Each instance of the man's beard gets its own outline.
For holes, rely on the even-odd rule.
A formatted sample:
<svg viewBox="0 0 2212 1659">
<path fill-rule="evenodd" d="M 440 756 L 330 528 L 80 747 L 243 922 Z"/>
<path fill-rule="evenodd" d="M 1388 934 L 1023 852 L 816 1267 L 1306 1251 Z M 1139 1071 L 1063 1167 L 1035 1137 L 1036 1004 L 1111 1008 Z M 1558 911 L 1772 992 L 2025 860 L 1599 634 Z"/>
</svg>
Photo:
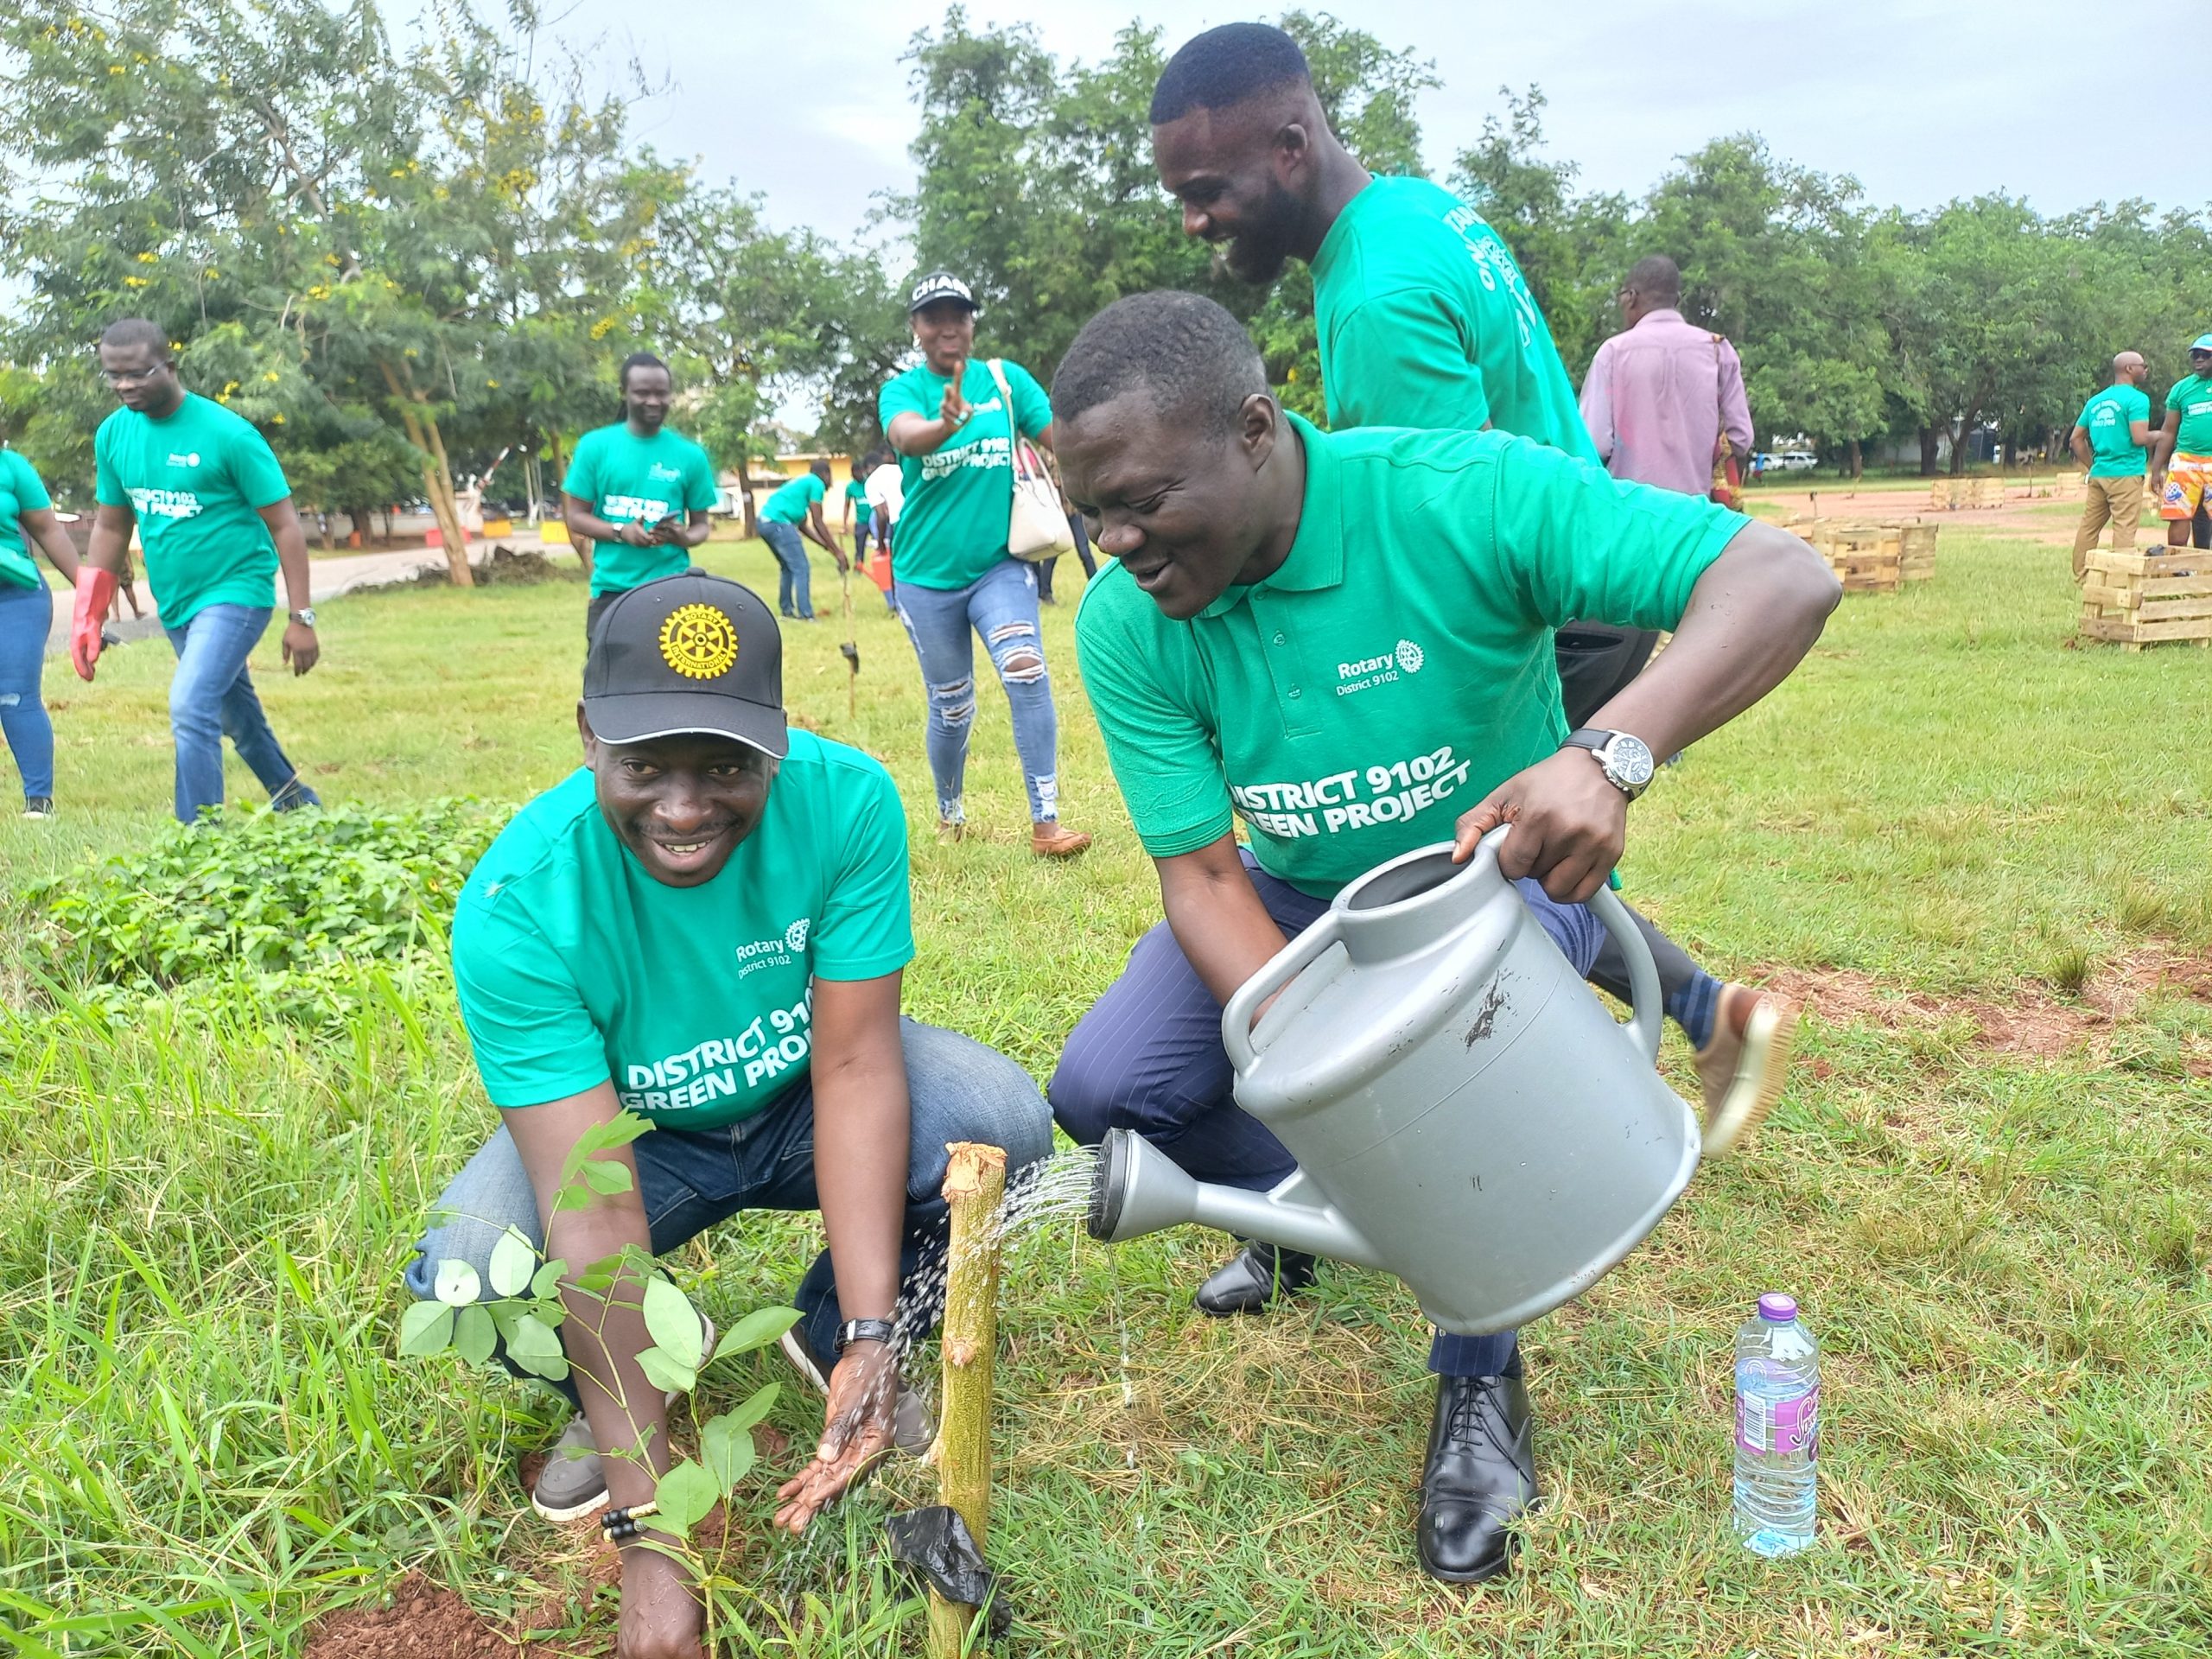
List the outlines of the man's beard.
<svg viewBox="0 0 2212 1659">
<path fill-rule="evenodd" d="M 1293 251 L 1300 213 L 1299 201 L 1279 184 L 1272 181 L 1262 213 L 1236 236 L 1215 248 L 1214 275 L 1227 274 L 1242 282 L 1263 287 L 1277 280 Z"/>
</svg>

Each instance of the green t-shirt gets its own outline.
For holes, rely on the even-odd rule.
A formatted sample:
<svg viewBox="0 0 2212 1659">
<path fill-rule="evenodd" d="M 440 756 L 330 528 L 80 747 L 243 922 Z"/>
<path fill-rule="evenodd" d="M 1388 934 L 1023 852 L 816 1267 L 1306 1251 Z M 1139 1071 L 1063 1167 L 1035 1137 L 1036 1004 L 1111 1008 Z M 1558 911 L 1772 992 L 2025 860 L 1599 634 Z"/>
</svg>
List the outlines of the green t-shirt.
<svg viewBox="0 0 2212 1659">
<path fill-rule="evenodd" d="M 454 971 L 461 1010 L 487 1094 L 501 1108 L 523 1108 L 569 1096 L 613 1078 L 623 1105 L 661 1124 L 697 1129 L 759 1112 L 810 1069 L 811 981 L 869 980 L 899 969 L 913 957 L 906 824 L 898 794 L 883 766 L 861 752 L 795 729 L 761 822 L 711 882 L 685 889 L 658 882 L 638 864 L 604 819 L 588 770 L 580 770 L 526 805 L 480 859 L 463 890 L 452 934 Z"/>
<path fill-rule="evenodd" d="M 690 512 L 710 511 L 719 499 L 714 468 L 702 447 L 664 427 L 650 438 L 636 436 L 623 421 L 587 432 L 576 445 L 562 487 L 568 495 L 584 503 L 590 512 L 613 524 L 636 522 L 650 525 L 672 514 L 683 520 Z M 690 569 L 690 550 L 674 544 L 632 547 L 618 541 L 594 543 L 590 592 L 594 596 L 626 590 Z"/>
<path fill-rule="evenodd" d="M 21 520 L 23 512 L 49 509 L 52 502 L 34 467 L 14 449 L 0 449 L 0 582 L 16 588 L 36 588 L 43 580 L 35 564 Z"/>
<path fill-rule="evenodd" d="M 2212 380 L 2193 374 L 2175 384 L 2168 391 L 2164 402 L 2167 413 L 2180 412 L 2175 453 L 2197 457 L 2212 457 Z"/>
<path fill-rule="evenodd" d="M 167 628 L 181 628 L 207 605 L 220 603 L 272 608 L 278 562 L 275 542 L 258 510 L 288 499 L 291 491 L 269 445 L 250 422 L 209 399 L 188 392 L 178 408 L 164 418 L 120 407 L 104 419 L 95 436 L 96 500 L 104 505 L 132 507 L 160 621 Z"/>
<path fill-rule="evenodd" d="M 850 503 L 854 522 L 857 527 L 865 530 L 870 524 L 873 509 L 867 498 L 865 483 L 856 477 L 849 480 L 842 493 L 845 499 Z"/>
<path fill-rule="evenodd" d="M 897 581 L 942 590 L 967 587 L 1006 556 L 1013 491 L 1012 454 L 1014 430 L 987 362 L 969 359 L 960 388 L 973 413 L 966 424 L 929 455 L 900 457 L 904 499 L 897 524 Z M 887 433 L 897 415 L 911 412 L 935 421 L 949 378 L 933 373 L 925 361 L 886 384 L 879 397 L 879 421 Z M 1022 436 L 1033 438 L 1051 426 L 1052 414 L 1047 396 L 1031 375 L 1017 363 L 1003 359 L 1001 365 L 1014 400 L 1013 421 Z"/>
<path fill-rule="evenodd" d="M 1243 817 L 1260 866 L 1313 896 L 1327 896 L 1388 858 L 1452 837 L 1456 819 L 1502 780 L 1553 753 L 1566 736 L 1552 630 L 1572 617 L 1660 629 L 1677 625 L 1698 578 L 1748 520 L 1700 499 L 1611 478 L 1599 466 L 1504 433 L 1368 429 L 1324 435 L 1293 416 L 1308 467 L 1298 534 L 1283 565 L 1262 582 L 1229 590 L 1192 620 L 1170 620 L 1116 562 L 1102 569 L 1077 612 L 1078 661 L 1116 779 L 1147 851 L 1167 858 L 1208 846 Z"/>
<path fill-rule="evenodd" d="M 760 518 L 795 526 L 805 520 L 812 505 L 825 500 L 826 490 L 823 481 L 810 472 L 785 483 L 772 493 L 760 510 Z"/>
<path fill-rule="evenodd" d="M 1344 207 L 1312 262 L 1317 327 L 1326 409 L 1332 429 L 1378 426 L 1445 429 L 1497 428 L 1594 461 L 1599 459 L 1551 333 L 1510 252 L 1480 215 L 1447 191 L 1423 179 L 1377 176 Z"/>
<path fill-rule="evenodd" d="M 2089 397 L 2076 423 L 2086 429 L 2095 459 L 2089 470 L 2091 476 L 2107 477 L 2141 476 L 2145 469 L 2147 451 L 2132 438 L 2132 422 L 2149 420 L 2151 402 L 2146 393 L 2133 385 L 2116 385 Z"/>
</svg>

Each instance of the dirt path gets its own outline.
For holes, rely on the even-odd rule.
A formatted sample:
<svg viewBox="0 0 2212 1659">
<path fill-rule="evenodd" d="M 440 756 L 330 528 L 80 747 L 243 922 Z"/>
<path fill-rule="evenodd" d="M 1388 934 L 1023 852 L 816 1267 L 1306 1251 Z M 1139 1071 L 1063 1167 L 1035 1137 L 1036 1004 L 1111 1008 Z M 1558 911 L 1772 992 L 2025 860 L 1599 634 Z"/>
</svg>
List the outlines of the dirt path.
<svg viewBox="0 0 2212 1659">
<path fill-rule="evenodd" d="M 1795 489 L 1762 488 L 1750 496 L 1751 508 L 1762 518 L 1781 520 L 1815 515 L 1827 519 L 1935 524 L 1959 534 L 1995 534 L 2032 541 L 2042 544 L 2070 547 L 2082 505 L 2082 495 L 2055 495 L 2050 477 L 2009 480 L 2004 507 L 1931 509 L 1924 481 L 1910 487 L 1853 487 L 1847 484 Z M 2159 527 L 2147 524 L 2139 530 L 2138 546 L 2145 548 L 2163 537 Z"/>
</svg>

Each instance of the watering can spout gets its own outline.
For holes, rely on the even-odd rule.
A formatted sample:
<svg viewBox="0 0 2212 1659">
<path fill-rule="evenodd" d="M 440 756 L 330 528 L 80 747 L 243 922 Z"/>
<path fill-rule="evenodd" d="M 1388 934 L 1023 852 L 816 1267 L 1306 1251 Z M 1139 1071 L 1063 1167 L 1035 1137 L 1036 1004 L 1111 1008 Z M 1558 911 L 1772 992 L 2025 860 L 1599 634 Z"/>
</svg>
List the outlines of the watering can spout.
<svg viewBox="0 0 2212 1659">
<path fill-rule="evenodd" d="M 1132 1130 L 1110 1130 L 1101 1145 L 1085 1225 L 1092 1236 L 1103 1242 L 1120 1243 L 1177 1224 L 1192 1224 L 1370 1268 L 1385 1266 L 1366 1239 L 1297 1172 L 1266 1193 L 1197 1181 Z"/>
</svg>

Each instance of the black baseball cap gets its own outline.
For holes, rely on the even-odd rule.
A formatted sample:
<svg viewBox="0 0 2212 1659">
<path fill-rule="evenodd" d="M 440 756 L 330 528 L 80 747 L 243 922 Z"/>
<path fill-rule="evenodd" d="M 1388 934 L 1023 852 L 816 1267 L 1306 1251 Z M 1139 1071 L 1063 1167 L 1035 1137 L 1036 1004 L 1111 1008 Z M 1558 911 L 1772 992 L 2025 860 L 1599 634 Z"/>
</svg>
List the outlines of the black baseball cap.
<svg viewBox="0 0 2212 1659">
<path fill-rule="evenodd" d="M 740 583 L 718 576 L 690 572 L 652 582 L 620 594 L 603 613 L 590 639 L 583 681 L 583 707 L 593 734 L 604 741 L 626 743 L 682 734 L 713 734 L 732 738 L 780 760 L 789 752 L 788 730 L 782 700 L 780 630 L 764 601 Z"/>
<path fill-rule="evenodd" d="M 910 295 L 910 315 L 938 301 L 950 299 L 966 305 L 973 313 L 981 310 L 968 284 L 950 272 L 940 270 L 923 276 L 914 286 Z"/>
</svg>

